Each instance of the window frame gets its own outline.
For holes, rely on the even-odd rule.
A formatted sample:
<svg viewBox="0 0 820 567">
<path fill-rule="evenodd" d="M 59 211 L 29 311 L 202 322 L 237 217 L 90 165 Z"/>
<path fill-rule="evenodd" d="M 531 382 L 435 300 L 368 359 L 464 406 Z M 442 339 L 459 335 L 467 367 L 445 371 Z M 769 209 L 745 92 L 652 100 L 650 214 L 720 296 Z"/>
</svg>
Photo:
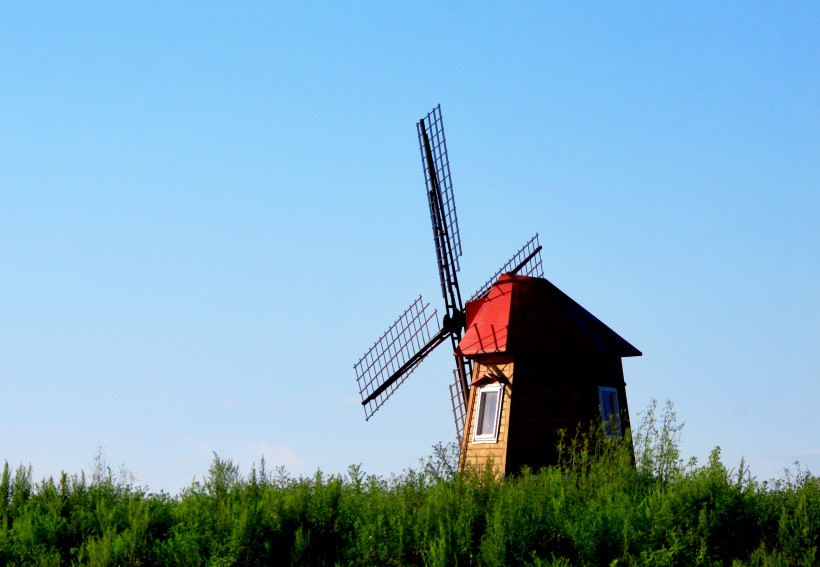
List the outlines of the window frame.
<svg viewBox="0 0 820 567">
<path fill-rule="evenodd" d="M 598 389 L 600 414 L 604 431 L 607 437 L 614 438 L 621 438 L 623 435 L 620 412 L 620 407 L 619 394 L 617 388 L 606 386 L 599 386 Z M 604 398 L 605 394 L 615 394 L 610 400 L 614 400 L 614 407 L 609 416 L 604 414 L 605 409 Z M 610 420 L 610 416 L 614 416 L 614 420 Z M 613 431 L 613 428 L 617 428 L 617 431 Z"/>
<path fill-rule="evenodd" d="M 497 443 L 500 429 L 500 419 L 501 407 L 503 403 L 504 391 L 504 385 L 499 383 L 493 383 L 481 386 L 477 386 L 475 415 L 473 431 L 473 444 L 484 444 Z M 494 419 L 494 431 L 491 433 L 478 434 L 480 424 L 479 420 L 482 415 L 482 408 L 485 402 L 484 395 L 494 391 L 498 393 Z"/>
</svg>

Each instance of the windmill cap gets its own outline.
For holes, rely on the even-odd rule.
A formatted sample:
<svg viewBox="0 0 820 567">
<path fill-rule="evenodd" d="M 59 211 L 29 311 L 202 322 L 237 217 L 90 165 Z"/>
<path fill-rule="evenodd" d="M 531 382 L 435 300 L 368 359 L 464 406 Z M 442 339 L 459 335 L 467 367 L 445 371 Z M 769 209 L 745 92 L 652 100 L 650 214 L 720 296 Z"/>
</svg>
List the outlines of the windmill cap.
<svg viewBox="0 0 820 567">
<path fill-rule="evenodd" d="M 507 274 L 503 274 L 491 288 L 487 296 L 467 303 L 466 308 L 466 330 L 457 350 L 466 357 L 488 354 L 527 352 L 556 354 L 563 353 L 602 353 L 623 357 L 638 356 L 642 353 L 589 312 L 546 279 Z"/>
</svg>

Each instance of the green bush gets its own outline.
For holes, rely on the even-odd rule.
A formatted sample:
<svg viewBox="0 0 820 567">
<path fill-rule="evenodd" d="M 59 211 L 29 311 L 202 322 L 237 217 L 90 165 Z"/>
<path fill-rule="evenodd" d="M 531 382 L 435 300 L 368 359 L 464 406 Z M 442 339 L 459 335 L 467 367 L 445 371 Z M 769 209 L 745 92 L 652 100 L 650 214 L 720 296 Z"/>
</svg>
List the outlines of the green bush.
<svg viewBox="0 0 820 567">
<path fill-rule="evenodd" d="M 817 565 L 820 561 L 820 479 L 798 466 L 782 479 L 760 483 L 751 477 L 743 461 L 737 469 L 726 468 L 716 447 L 705 465 L 681 461 L 678 446 L 681 428 L 669 402 L 659 417 L 654 402 L 646 411 L 639 429 L 621 439 L 608 438 L 599 423 L 561 436 L 557 466 L 498 479 L 489 467 L 455 472 L 458 452 L 455 444 L 438 444 L 419 467 L 388 478 L 367 475 L 355 464 L 345 474 L 292 478 L 282 467 L 268 472 L 264 460 L 245 477 L 232 461 L 215 456 L 205 478 L 173 496 L 136 487 L 127 472 L 113 473 L 99 454 L 88 479 L 84 473 L 33 483 L 30 467 L 4 468 L 0 477 L 0 565 L 433 565 L 767 565 Z"/>
</svg>

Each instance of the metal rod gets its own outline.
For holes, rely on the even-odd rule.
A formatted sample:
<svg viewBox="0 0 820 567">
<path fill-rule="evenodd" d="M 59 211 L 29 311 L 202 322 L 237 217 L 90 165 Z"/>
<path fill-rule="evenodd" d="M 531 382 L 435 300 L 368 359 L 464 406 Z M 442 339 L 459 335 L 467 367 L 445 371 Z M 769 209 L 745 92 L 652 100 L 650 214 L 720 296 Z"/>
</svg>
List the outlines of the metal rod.
<svg viewBox="0 0 820 567">
<path fill-rule="evenodd" d="M 512 270 L 508 273 L 515 274 L 527 264 L 527 262 L 540 252 L 542 248 L 540 245 L 530 254 Z"/>
</svg>

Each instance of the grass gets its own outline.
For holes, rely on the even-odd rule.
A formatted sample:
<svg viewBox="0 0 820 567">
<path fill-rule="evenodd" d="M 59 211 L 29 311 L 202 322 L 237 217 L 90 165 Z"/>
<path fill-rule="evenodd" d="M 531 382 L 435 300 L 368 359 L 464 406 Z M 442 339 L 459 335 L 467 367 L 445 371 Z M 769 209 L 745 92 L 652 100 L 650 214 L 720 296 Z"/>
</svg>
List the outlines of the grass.
<svg viewBox="0 0 820 567">
<path fill-rule="evenodd" d="M 127 473 L 114 474 L 99 455 L 89 476 L 82 474 L 34 482 L 29 468 L 4 466 L 0 481 L 0 565 L 553 565 L 817 565 L 820 534 L 820 479 L 798 467 L 777 481 L 757 482 L 742 462 L 735 470 L 723 465 L 717 447 L 705 464 L 681 461 L 677 445 L 681 428 L 669 403 L 659 416 L 654 403 L 645 413 L 641 428 L 623 440 L 609 439 L 597 425 L 563 437 L 559 445 L 560 465 L 498 480 L 488 468 L 455 473 L 457 448 L 441 443 L 417 468 L 386 478 L 366 474 L 356 465 L 345 474 L 293 478 L 283 469 L 267 470 L 264 460 L 244 476 L 232 461 L 215 456 L 206 476 L 174 496 L 137 487 Z"/>
</svg>

